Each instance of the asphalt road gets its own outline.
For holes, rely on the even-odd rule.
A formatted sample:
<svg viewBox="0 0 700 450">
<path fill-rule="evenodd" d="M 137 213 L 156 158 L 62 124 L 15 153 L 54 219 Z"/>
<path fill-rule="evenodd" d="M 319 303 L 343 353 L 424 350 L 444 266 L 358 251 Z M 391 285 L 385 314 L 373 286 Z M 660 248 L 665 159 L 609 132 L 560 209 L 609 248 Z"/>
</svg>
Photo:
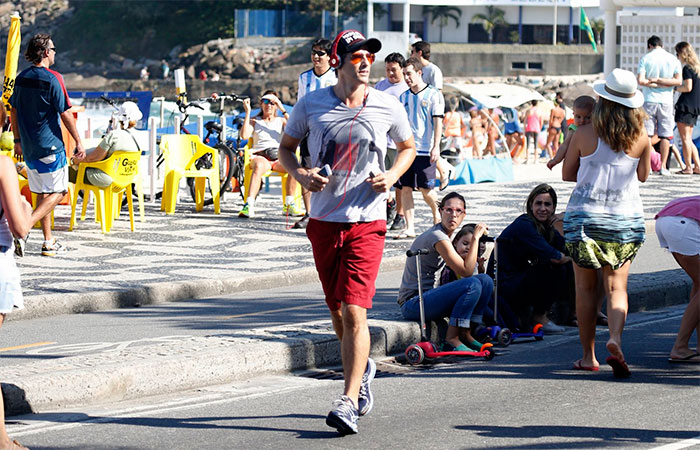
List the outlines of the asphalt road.
<svg viewBox="0 0 700 450">
<path fill-rule="evenodd" d="M 118 309 L 85 314 L 67 315 L 5 323 L 0 332 L 0 359 L 3 365 L 22 364 L 40 359 L 89 354 L 152 344 L 160 340 L 172 340 L 185 339 L 190 336 L 199 336 L 327 319 L 328 314 L 319 282 L 288 287 L 244 292 L 205 299 L 174 302 L 146 307 Z M 399 311 L 396 300 L 401 271 L 381 273 L 376 283 L 377 293 L 373 301 L 373 308 L 369 314 L 371 318 L 398 318 Z M 656 236 L 650 236 L 631 267 L 632 275 L 667 270 L 680 270 L 670 254 L 660 248 Z"/>
<path fill-rule="evenodd" d="M 361 419 L 359 435 L 340 438 L 323 423 L 331 402 L 343 386 L 333 370 L 254 379 L 242 383 L 204 388 L 169 396 L 147 398 L 132 402 L 12 418 L 7 423 L 11 436 L 33 449 L 324 449 L 413 448 L 436 449 L 679 449 L 700 447 L 700 366 L 673 364 L 666 361 L 684 307 L 678 306 L 666 310 L 631 314 L 624 336 L 624 349 L 633 374 L 628 380 L 615 380 L 606 365 L 597 373 L 571 371 L 570 366 L 580 353 L 577 335 L 549 337 L 543 341 L 515 344 L 501 350 L 494 360 L 471 359 L 454 360 L 430 366 L 410 367 L 390 358 L 379 361 L 379 374 L 373 385 L 376 406 L 370 415 Z M 604 360 L 605 329 L 599 329 L 598 342 L 599 359 Z"/>
</svg>

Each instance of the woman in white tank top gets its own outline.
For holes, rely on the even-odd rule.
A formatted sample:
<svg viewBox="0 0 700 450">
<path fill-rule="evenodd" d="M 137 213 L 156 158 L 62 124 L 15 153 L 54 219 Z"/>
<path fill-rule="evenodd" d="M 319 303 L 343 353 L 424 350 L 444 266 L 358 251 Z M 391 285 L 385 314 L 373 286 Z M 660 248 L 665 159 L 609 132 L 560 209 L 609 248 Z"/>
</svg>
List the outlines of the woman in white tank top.
<svg viewBox="0 0 700 450">
<path fill-rule="evenodd" d="M 578 128 L 573 137 L 563 165 L 563 180 L 577 182 L 569 201 L 564 221 L 564 233 L 567 251 L 575 263 L 574 268 L 576 283 L 576 305 L 583 356 L 574 363 L 574 369 L 597 371 L 599 364 L 595 356 L 596 294 L 597 277 L 602 273 L 607 301 L 607 308 L 610 336 L 606 346 L 610 356 L 605 360 L 612 368 L 615 377 L 623 378 L 631 375 L 622 350 L 621 339 L 628 309 L 627 280 L 631 262 L 644 241 L 645 224 L 638 183 L 646 181 L 650 171 L 650 158 L 651 146 L 644 127 L 643 96 L 637 89 L 636 77 L 629 71 L 616 69 L 602 82 L 597 82 L 593 87 L 600 97 L 594 109 L 592 123 Z"/>
<path fill-rule="evenodd" d="M 28 202 L 20 195 L 15 167 L 11 159 L 6 156 L 0 156 L 0 326 L 4 320 L 5 315 L 15 308 L 22 309 L 23 301 L 18 270 L 14 258 L 13 236 L 27 236 L 31 227 L 31 215 L 32 209 Z M 0 396 L 0 448 L 12 448 L 25 449 L 19 443 L 10 441 L 4 423 L 4 410 L 2 396 Z"/>
<path fill-rule="evenodd" d="M 269 90 L 263 94 L 260 104 L 260 114 L 254 118 L 250 118 L 251 107 L 249 98 L 242 101 L 246 116 L 239 132 L 242 139 L 253 138 L 252 155 L 250 161 L 252 171 L 250 179 L 245 187 L 246 202 L 240 212 L 239 217 L 251 218 L 255 216 L 254 203 L 260 188 L 262 176 L 270 170 L 286 173 L 286 171 L 278 159 L 277 153 L 287 119 L 288 114 L 281 102 L 273 91 Z M 300 216 L 304 213 L 296 208 L 293 194 L 296 192 L 296 181 L 294 177 L 288 176 L 286 188 L 287 195 L 284 202 L 283 213 L 295 216 Z M 283 118 L 278 115 L 278 109 L 282 112 Z"/>
</svg>

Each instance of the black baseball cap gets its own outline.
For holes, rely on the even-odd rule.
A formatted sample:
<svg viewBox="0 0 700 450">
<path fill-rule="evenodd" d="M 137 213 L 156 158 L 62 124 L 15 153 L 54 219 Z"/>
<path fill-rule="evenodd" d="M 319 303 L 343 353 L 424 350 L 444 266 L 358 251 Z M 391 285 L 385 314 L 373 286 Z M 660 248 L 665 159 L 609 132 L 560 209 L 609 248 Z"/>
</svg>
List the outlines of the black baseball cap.
<svg viewBox="0 0 700 450">
<path fill-rule="evenodd" d="M 338 43 L 336 51 L 337 55 L 341 56 L 350 53 L 352 53 L 360 49 L 365 49 L 371 53 L 376 53 L 380 51 L 382 46 L 381 42 L 375 38 L 366 39 L 363 34 L 356 30 L 345 30 L 338 34 L 336 39 Z"/>
</svg>

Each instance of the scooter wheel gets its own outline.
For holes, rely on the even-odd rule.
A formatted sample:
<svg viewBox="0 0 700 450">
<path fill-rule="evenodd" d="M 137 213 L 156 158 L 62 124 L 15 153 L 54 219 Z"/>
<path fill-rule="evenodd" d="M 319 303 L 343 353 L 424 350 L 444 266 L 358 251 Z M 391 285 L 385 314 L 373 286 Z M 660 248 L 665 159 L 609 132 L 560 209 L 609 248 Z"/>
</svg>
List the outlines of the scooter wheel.
<svg viewBox="0 0 700 450">
<path fill-rule="evenodd" d="M 407 361 L 412 365 L 417 365 L 422 363 L 425 358 L 425 354 L 423 350 L 420 346 L 416 344 L 412 344 L 406 349 L 405 354 Z"/>
<path fill-rule="evenodd" d="M 505 347 L 509 346 L 512 342 L 513 337 L 511 332 L 508 328 L 504 328 L 499 331 L 497 338 L 499 343 Z"/>
<path fill-rule="evenodd" d="M 493 359 L 495 355 L 495 354 L 491 349 L 488 349 L 484 350 L 485 355 L 484 358 L 484 359 L 488 361 Z"/>
</svg>

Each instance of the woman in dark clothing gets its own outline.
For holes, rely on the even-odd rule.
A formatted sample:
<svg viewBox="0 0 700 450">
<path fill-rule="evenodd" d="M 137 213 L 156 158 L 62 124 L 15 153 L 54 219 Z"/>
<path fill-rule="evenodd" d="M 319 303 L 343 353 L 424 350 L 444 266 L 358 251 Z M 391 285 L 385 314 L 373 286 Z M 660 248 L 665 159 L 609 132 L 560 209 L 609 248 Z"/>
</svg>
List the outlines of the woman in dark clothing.
<svg viewBox="0 0 700 450">
<path fill-rule="evenodd" d="M 557 195 L 553 188 L 546 184 L 540 184 L 531 191 L 526 203 L 526 212 L 514 220 L 499 236 L 498 269 L 499 297 L 506 301 L 512 311 L 519 317 L 521 327 L 527 328 L 530 307 L 533 311 L 532 321 L 543 325 L 543 331 L 547 334 L 561 333 L 565 330 L 550 320 L 547 315 L 553 303 L 570 297 L 570 286 L 573 275 L 570 257 L 564 254 L 565 242 L 563 237 L 554 227 L 555 222 L 561 220 L 555 213 L 557 202 Z"/>
<path fill-rule="evenodd" d="M 682 85 L 675 88 L 681 94 L 676 104 L 675 118 L 683 147 L 683 156 L 686 167 L 678 174 L 700 174 L 700 160 L 697 149 L 692 140 L 693 128 L 700 114 L 700 62 L 692 46 L 687 42 L 682 41 L 675 45 L 676 55 L 683 65 L 682 76 L 683 81 Z M 696 165 L 693 170 L 693 161 Z"/>
</svg>

